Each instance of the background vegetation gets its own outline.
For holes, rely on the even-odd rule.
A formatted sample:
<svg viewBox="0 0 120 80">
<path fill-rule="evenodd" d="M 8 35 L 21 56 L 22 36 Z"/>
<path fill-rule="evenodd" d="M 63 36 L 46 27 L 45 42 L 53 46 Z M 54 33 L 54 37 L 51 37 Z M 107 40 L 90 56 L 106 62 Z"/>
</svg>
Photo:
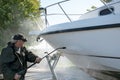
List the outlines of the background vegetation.
<svg viewBox="0 0 120 80">
<path fill-rule="evenodd" d="M 26 44 L 30 44 L 32 42 L 29 42 L 33 39 L 33 35 L 32 37 L 28 35 L 29 31 L 38 29 L 38 27 L 41 27 L 37 25 L 36 21 L 38 21 L 39 23 L 40 19 L 40 12 L 39 10 L 40 4 L 39 0 L 0 0 L 0 50 L 5 46 L 7 42 L 11 40 L 11 36 L 17 33 L 21 33 L 25 35 L 30 41 Z"/>
</svg>

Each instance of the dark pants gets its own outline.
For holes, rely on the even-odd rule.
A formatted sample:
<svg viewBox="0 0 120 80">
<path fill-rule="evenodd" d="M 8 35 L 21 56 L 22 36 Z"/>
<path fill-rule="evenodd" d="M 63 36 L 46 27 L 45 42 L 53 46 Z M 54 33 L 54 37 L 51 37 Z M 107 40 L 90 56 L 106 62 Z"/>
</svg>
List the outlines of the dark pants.
<svg viewBox="0 0 120 80">
<path fill-rule="evenodd" d="M 22 77 L 18 80 L 25 80 L 25 77 L 24 76 L 20 76 Z"/>
</svg>

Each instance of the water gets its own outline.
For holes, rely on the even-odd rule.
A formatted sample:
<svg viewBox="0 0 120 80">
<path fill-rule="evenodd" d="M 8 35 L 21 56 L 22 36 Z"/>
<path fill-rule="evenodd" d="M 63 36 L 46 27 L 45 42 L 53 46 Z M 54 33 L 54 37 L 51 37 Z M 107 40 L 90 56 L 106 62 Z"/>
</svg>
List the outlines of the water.
<svg viewBox="0 0 120 80">
<path fill-rule="evenodd" d="M 59 61 L 55 69 L 55 72 L 58 80 L 96 80 L 90 76 L 78 68 L 70 62 L 67 58 L 62 56 Z M 36 65 L 29 69 L 27 74 L 26 75 L 26 80 L 53 80 L 52 77 L 52 75 L 49 69 L 49 67 L 45 58 L 41 63 Z M 36 51 L 37 55 L 41 56 L 45 55 L 42 53 L 38 53 L 41 51 Z"/>
<path fill-rule="evenodd" d="M 77 67 L 67 59 L 64 55 L 65 54 L 61 54 L 61 55 L 60 59 L 55 69 L 56 77 L 57 75 L 57 80 L 118 80 L 120 79 L 119 75 L 120 73 L 116 72 L 105 71 L 93 70 L 91 69 L 90 71 L 89 69 L 87 70 L 82 69 L 82 70 Z M 41 63 L 36 65 L 29 69 L 27 74 L 26 76 L 26 80 L 54 80 L 52 79 L 52 75 L 51 73 L 46 59 L 45 59 L 41 61 Z M 34 53 L 37 53 L 35 54 L 41 57 L 45 56 L 46 54 L 43 53 L 46 52 L 50 52 L 54 49 L 50 47 L 47 43 L 43 41 L 43 42 L 35 46 L 33 46 L 29 49 L 32 49 Z"/>
<path fill-rule="evenodd" d="M 88 75 L 79 69 L 74 66 L 70 66 L 72 67 L 64 67 L 66 68 L 62 67 L 64 68 L 57 67 L 55 70 L 57 77 L 58 80 L 96 80 L 92 78 Z M 28 72 L 26 76 L 26 80 L 51 80 L 52 76 L 50 71 L 47 69 L 48 70 L 43 69 L 39 69 L 37 68 L 41 68 L 37 66 L 35 68 L 31 68 Z"/>
</svg>

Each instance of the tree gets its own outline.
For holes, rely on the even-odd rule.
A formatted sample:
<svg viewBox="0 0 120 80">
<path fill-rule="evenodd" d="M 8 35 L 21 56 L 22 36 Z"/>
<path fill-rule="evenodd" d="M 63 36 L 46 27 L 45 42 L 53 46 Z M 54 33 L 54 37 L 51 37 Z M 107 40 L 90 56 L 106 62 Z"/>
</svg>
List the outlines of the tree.
<svg viewBox="0 0 120 80">
<path fill-rule="evenodd" d="M 98 7 L 94 6 L 91 6 L 91 8 L 86 10 L 88 11 L 89 12 L 96 9 Z M 113 0 L 101 0 L 104 1 L 106 3 L 108 3 L 112 1 Z"/>
<path fill-rule="evenodd" d="M 4 28 L 9 27 L 10 27 L 19 23 L 19 21 L 25 18 L 30 18 L 31 16 L 31 15 L 36 17 L 40 15 L 38 14 L 32 14 L 34 13 L 38 13 L 39 12 L 38 7 L 39 9 L 39 4 L 38 0 L 0 0 L 0 27 Z"/>
<path fill-rule="evenodd" d="M 91 6 L 91 8 L 86 10 L 88 11 L 89 12 L 96 9 L 98 7 L 94 6 Z"/>
<path fill-rule="evenodd" d="M 40 13 L 39 8 L 40 7 L 39 2 L 38 0 L 0 0 L 0 49 L 4 46 L 5 46 L 7 42 L 11 40 L 11 36 L 17 33 L 23 33 L 26 37 L 27 35 L 29 39 L 30 38 L 33 39 L 29 36 L 28 35 L 28 33 L 31 29 L 36 28 L 37 28 L 35 23 L 33 19 L 33 18 L 35 19 L 36 17 L 36 19 L 40 17 Z"/>
</svg>

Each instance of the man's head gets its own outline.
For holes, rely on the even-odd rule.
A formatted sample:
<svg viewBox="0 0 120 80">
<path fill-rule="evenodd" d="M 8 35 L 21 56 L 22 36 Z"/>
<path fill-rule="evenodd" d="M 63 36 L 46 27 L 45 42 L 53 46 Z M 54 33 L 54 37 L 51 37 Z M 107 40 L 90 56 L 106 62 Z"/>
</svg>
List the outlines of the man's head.
<svg viewBox="0 0 120 80">
<path fill-rule="evenodd" d="M 25 44 L 23 43 L 28 41 L 27 40 L 22 34 L 18 34 L 14 35 L 12 39 L 13 39 L 14 42 L 16 47 L 21 47 Z"/>
</svg>

